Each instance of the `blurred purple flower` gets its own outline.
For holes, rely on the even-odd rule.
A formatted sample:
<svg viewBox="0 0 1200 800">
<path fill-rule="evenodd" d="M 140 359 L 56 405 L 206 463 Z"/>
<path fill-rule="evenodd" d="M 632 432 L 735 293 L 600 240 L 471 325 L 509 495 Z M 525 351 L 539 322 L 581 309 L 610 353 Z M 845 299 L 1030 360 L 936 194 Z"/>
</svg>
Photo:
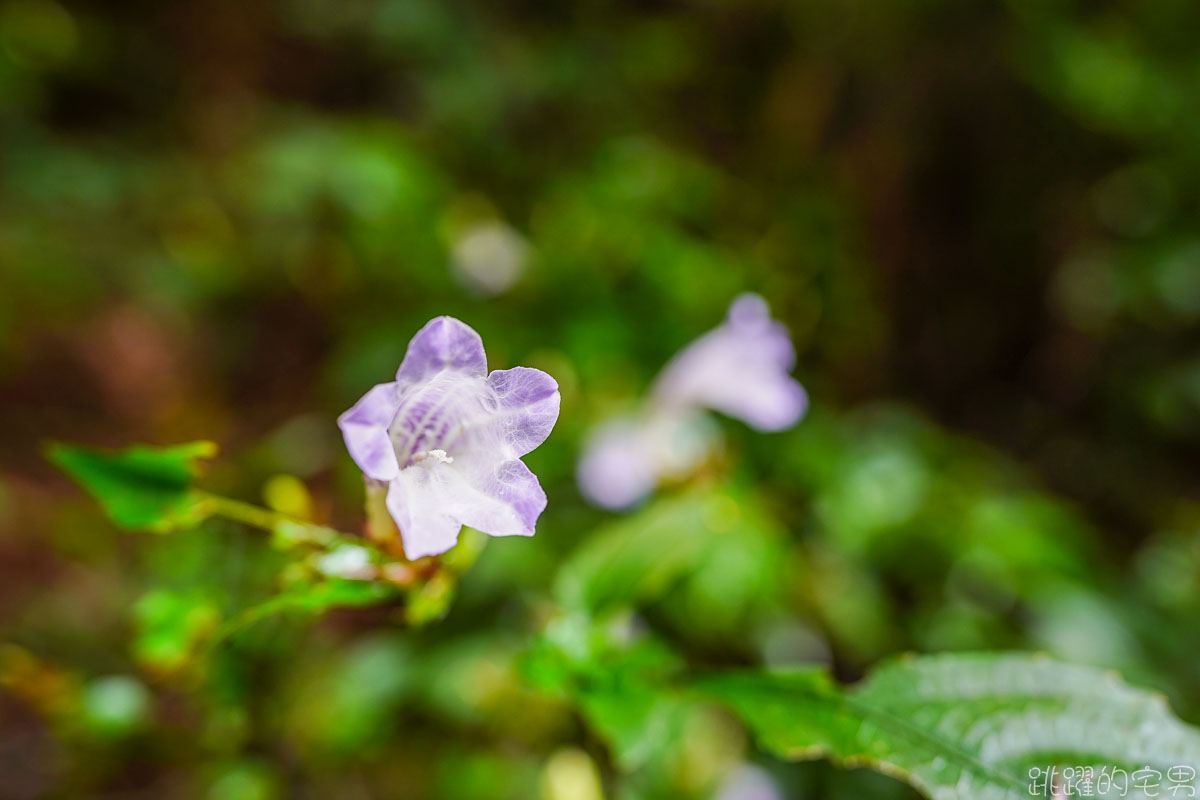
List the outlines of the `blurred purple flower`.
<svg viewBox="0 0 1200 800">
<path fill-rule="evenodd" d="M 748 764 L 744 764 L 733 772 L 723 781 L 714 800 L 783 800 L 783 794 L 778 784 L 768 771 L 760 767 Z"/>
<path fill-rule="evenodd" d="M 710 419 L 703 413 L 693 412 L 667 413 L 660 409 L 653 413 L 618 417 L 602 424 L 589 437 L 577 469 L 577 481 L 588 500 L 601 507 L 618 509 L 631 506 L 648 494 L 662 481 L 686 477 L 710 452 L 717 432 Z"/>
<path fill-rule="evenodd" d="M 734 300 L 722 325 L 691 343 L 668 363 L 656 381 L 651 399 L 662 408 L 673 409 L 700 407 L 719 411 L 741 420 L 761 431 L 779 431 L 795 425 L 806 409 L 807 399 L 804 388 L 788 374 L 795 364 L 795 355 L 787 328 L 771 319 L 765 299 L 755 294 L 743 294 Z"/>
<path fill-rule="evenodd" d="M 584 495 L 595 504 L 613 509 L 631 506 L 648 494 L 661 480 L 685 475 L 704 459 L 716 435 L 700 412 L 708 408 L 733 416 L 762 431 L 779 431 L 796 424 L 808 407 L 804 388 L 789 374 L 796 358 L 786 327 L 771 319 L 766 302 L 759 295 L 745 294 L 735 299 L 723 324 L 690 344 L 670 360 L 655 382 L 649 400 L 640 414 L 615 420 L 600 426 L 588 441 L 576 475 Z"/>
<path fill-rule="evenodd" d="M 521 367 L 488 373 L 482 341 L 477 333 L 459 320 L 444 316 L 431 320 L 413 337 L 394 381 L 375 386 L 337 420 L 352 458 L 369 479 L 387 484 L 386 506 L 401 533 L 406 555 L 412 559 L 442 553 L 454 546 L 463 524 L 494 536 L 530 535 L 548 500 L 535 476 L 519 458 L 545 441 L 558 418 L 560 399 L 556 380 L 540 370 Z"/>
</svg>

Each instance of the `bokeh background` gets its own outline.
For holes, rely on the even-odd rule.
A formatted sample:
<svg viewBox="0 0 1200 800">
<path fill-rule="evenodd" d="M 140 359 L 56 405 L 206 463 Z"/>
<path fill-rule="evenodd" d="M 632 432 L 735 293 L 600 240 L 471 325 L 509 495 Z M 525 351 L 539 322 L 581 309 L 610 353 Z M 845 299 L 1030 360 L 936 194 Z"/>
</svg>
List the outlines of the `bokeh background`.
<svg viewBox="0 0 1200 800">
<path fill-rule="evenodd" d="M 753 752 L 732 720 L 707 710 L 666 734 L 630 778 L 570 706 L 522 678 L 521 655 L 547 615 L 558 567 L 596 532 L 627 525 L 649 537 L 701 537 L 712 558 L 642 610 L 642 618 L 701 664 L 829 662 L 846 681 L 897 651 L 1024 648 L 1119 669 L 1132 681 L 1165 692 L 1184 719 L 1200 722 L 1198 446 L 1200 442 L 1200 6 L 1188 0 L 886 3 L 849 0 L 534 3 L 436 0 L 121 3 L 0 1 L 0 638 L 0 798 L 505 798 L 759 797 L 738 764 L 760 763 L 787 797 L 915 797 L 892 779 L 818 764 L 782 765 Z M 269 591 L 277 558 L 256 533 L 214 521 L 197 533 L 158 537 L 121 534 L 41 454 L 50 439 L 109 445 L 215 439 L 224 451 L 204 485 L 358 531 L 362 486 L 333 425 L 336 415 L 395 369 L 414 330 L 444 312 L 480 330 L 493 368 L 540 366 L 561 382 L 563 413 L 552 439 L 527 459 L 551 497 L 535 539 L 491 542 L 441 624 L 409 631 L 381 609 L 337 612 L 317 623 L 277 619 L 240 638 L 199 683 L 171 673 L 203 615 L 178 597 L 236 609 Z M 724 419 L 725 447 L 700 478 L 629 516 L 589 509 L 574 486 L 574 465 L 589 428 L 632 405 L 673 351 L 719 322 L 732 296 L 759 291 L 792 332 L 813 411 L 791 432 L 765 435 Z M 748 542 L 729 551 L 730 525 Z"/>
</svg>

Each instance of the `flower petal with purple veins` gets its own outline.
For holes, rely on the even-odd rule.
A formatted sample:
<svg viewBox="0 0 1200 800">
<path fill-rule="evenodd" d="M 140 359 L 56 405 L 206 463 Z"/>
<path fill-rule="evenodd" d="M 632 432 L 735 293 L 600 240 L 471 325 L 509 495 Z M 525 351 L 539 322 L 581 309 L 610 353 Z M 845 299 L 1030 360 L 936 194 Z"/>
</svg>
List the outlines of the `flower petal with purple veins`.
<svg viewBox="0 0 1200 800">
<path fill-rule="evenodd" d="M 487 375 L 486 358 L 481 338 L 477 332 L 457 319 L 442 315 L 428 322 L 410 341 L 406 354 L 397 372 L 396 379 L 402 390 L 427 380 L 439 372 L 450 370 L 481 378 Z"/>
<path fill-rule="evenodd" d="M 524 455 L 542 444 L 552 431 L 560 412 L 560 396 L 557 382 L 548 374 L 540 370 L 523 367 L 516 367 L 511 369 L 494 371 L 488 377 L 488 384 L 494 393 L 499 405 L 490 422 L 511 449 L 513 458 Z"/>
<path fill-rule="evenodd" d="M 449 370 L 433 374 L 431 378 L 402 392 L 397 410 L 388 430 L 396 457 L 402 468 L 409 466 L 417 454 L 434 449 L 450 450 L 452 446 L 451 439 L 460 439 L 466 431 L 486 423 L 491 417 L 495 402 L 485 381 L 458 371 Z"/>
<path fill-rule="evenodd" d="M 406 553 L 411 559 L 437 554 L 454 547 L 462 524 L 495 536 L 530 535 L 548 500 L 535 475 L 518 458 L 544 442 L 558 418 L 560 398 L 556 381 L 542 371 L 520 367 L 486 374 L 486 359 L 479 335 L 460 321 L 441 316 L 424 326 L 411 341 L 395 383 L 378 386 L 339 419 L 352 456 L 369 477 L 389 482 L 385 505 L 399 528 Z"/>
<path fill-rule="evenodd" d="M 467 463 L 445 456 L 439 459 L 428 459 L 403 470 L 390 484 L 386 505 L 400 529 L 406 555 L 413 559 L 443 552 L 456 543 L 460 528 L 464 524 L 494 536 L 533 535 L 535 522 L 547 504 L 546 496 L 535 476 L 520 460 L 514 460 L 495 464 Z"/>
<path fill-rule="evenodd" d="M 466 464 L 456 473 L 462 483 L 455 486 L 455 495 L 459 504 L 452 514 L 464 524 L 494 536 L 533 536 L 536 521 L 547 505 L 547 498 L 537 478 L 522 461 L 516 459 L 496 464 Z"/>
<path fill-rule="evenodd" d="M 367 476 L 380 481 L 391 480 L 399 471 L 399 465 L 388 434 L 388 427 L 396 414 L 399 404 L 397 383 L 391 382 L 377 385 L 367 392 L 352 408 L 342 414 L 338 420 L 348 451 L 357 465 Z"/>
</svg>

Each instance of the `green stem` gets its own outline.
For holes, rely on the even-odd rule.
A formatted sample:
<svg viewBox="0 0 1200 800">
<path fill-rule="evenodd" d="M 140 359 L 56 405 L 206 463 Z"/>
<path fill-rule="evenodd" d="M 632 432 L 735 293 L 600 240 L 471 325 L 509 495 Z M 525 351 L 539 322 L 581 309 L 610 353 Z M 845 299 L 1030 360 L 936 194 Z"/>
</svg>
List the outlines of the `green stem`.
<svg viewBox="0 0 1200 800">
<path fill-rule="evenodd" d="M 341 545 L 351 545 L 368 549 L 376 554 L 376 563 L 382 566 L 385 578 L 394 585 L 408 585 L 421 576 L 426 578 L 442 567 L 441 559 L 433 559 L 423 567 L 414 570 L 401 549 L 399 536 L 389 516 L 385 517 L 394 534 L 391 541 L 378 539 L 370 534 L 379 534 L 379 514 L 369 515 L 368 536 L 352 535 L 285 514 L 231 498 L 197 491 L 196 496 L 210 514 L 272 533 L 272 545 L 281 550 L 289 550 L 300 547 L 329 551 Z M 477 555 L 483 543 L 477 542 L 472 546 L 460 548 L 458 557 L 450 559 L 452 572 L 459 573 L 465 570 Z M 368 512 L 373 509 L 368 502 Z"/>
<path fill-rule="evenodd" d="M 341 532 L 329 527 L 320 525 L 245 502 L 199 491 L 200 500 L 205 504 L 212 515 L 264 530 L 289 543 L 304 542 L 311 544 L 327 546 L 338 541 L 343 541 L 356 544 L 365 543 L 362 538 Z"/>
<path fill-rule="evenodd" d="M 201 498 L 213 515 L 218 516 L 250 526 L 273 532 L 281 522 L 290 522 L 303 525 L 309 524 L 298 520 L 294 520 L 282 514 L 248 503 L 216 495 L 201 492 Z"/>
</svg>

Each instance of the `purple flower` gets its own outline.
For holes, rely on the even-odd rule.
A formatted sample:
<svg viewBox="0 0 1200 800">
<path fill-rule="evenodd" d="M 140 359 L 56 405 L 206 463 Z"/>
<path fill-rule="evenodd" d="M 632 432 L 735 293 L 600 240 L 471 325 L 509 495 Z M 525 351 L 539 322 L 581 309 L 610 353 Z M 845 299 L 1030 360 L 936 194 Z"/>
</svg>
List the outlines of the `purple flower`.
<svg viewBox="0 0 1200 800">
<path fill-rule="evenodd" d="M 796 358 L 786 327 L 771 319 L 766 302 L 756 294 L 744 294 L 735 299 L 723 324 L 691 343 L 668 363 L 654 383 L 649 400 L 640 413 L 604 424 L 589 438 L 576 475 L 584 495 L 595 504 L 611 508 L 629 507 L 647 495 L 661 480 L 683 476 L 702 462 L 717 437 L 700 412 L 705 409 L 720 411 L 762 431 L 780 431 L 795 424 L 807 408 L 807 397 L 801 385 L 789 375 Z"/>
<path fill-rule="evenodd" d="M 673 409 L 699 407 L 716 410 L 741 420 L 761 431 L 779 431 L 792 426 L 801 418 L 807 406 L 806 392 L 789 374 L 795 363 L 795 354 L 787 328 L 771 319 L 765 299 L 755 294 L 742 294 L 734 300 L 722 325 L 697 339 L 671 359 L 658 378 L 652 392 L 652 401 L 661 407 Z"/>
<path fill-rule="evenodd" d="M 783 795 L 778 784 L 769 772 L 762 768 L 751 764 L 744 764 L 727 775 L 719 788 L 715 800 L 782 800 Z"/>
<path fill-rule="evenodd" d="M 650 413 L 617 417 L 602 424 L 589 437 L 577 469 L 577 480 L 588 500 L 601 507 L 618 509 L 631 506 L 648 494 L 663 480 L 683 479 L 710 454 L 718 433 L 707 415 L 700 413 L 671 413 L 657 409 Z"/>
<path fill-rule="evenodd" d="M 545 441 L 558 418 L 560 399 L 556 380 L 540 370 L 521 367 L 489 373 L 480 335 L 459 320 L 445 316 L 432 319 L 412 339 L 394 381 L 375 386 L 337 420 L 352 458 L 369 479 L 387 484 L 386 505 L 401 534 L 406 555 L 411 559 L 442 553 L 454 546 L 463 524 L 494 536 L 530 535 L 548 500 L 535 476 L 519 458 Z"/>
</svg>

